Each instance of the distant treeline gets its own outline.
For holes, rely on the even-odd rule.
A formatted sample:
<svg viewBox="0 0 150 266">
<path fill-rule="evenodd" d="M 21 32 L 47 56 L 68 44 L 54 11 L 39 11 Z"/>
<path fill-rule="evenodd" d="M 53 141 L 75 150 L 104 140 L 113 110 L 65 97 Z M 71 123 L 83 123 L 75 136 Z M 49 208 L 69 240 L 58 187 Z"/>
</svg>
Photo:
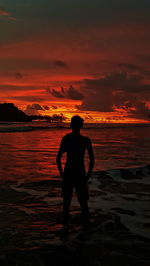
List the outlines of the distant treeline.
<svg viewBox="0 0 150 266">
<path fill-rule="evenodd" d="M 27 115 L 22 111 L 17 108 L 13 103 L 2 103 L 4 104 L 0 104 L 0 121 L 20 122 L 31 122 L 34 120 L 41 120 L 49 122 L 61 122 L 65 120 L 66 120 L 66 118 L 62 113 L 61 115 L 53 114 L 52 116 L 32 115 L 31 116 Z"/>
</svg>

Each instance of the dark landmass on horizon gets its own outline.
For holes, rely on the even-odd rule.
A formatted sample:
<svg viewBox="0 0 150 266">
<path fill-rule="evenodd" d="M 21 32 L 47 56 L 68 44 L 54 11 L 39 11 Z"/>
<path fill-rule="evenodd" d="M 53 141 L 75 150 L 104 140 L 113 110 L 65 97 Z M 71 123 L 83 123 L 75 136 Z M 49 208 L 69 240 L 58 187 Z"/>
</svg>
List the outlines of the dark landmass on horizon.
<svg viewBox="0 0 150 266">
<path fill-rule="evenodd" d="M 4 104 L 0 104 L 0 121 L 15 122 L 32 122 L 34 120 L 46 120 L 48 122 L 61 122 L 65 120 L 65 117 L 63 115 L 59 115 L 55 114 L 52 116 L 33 115 L 30 116 L 26 114 L 22 111 L 17 108 L 13 103 L 2 103 Z"/>
</svg>

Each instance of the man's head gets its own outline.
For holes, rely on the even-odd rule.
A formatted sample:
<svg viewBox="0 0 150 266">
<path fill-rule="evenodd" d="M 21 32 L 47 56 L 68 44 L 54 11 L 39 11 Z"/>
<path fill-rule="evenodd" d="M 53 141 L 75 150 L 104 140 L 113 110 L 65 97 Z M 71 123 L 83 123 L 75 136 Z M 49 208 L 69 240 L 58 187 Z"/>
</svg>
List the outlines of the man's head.
<svg viewBox="0 0 150 266">
<path fill-rule="evenodd" d="M 71 118 L 71 122 L 70 127 L 71 125 L 72 130 L 77 131 L 79 131 L 83 126 L 84 119 L 77 115 L 76 115 Z"/>
</svg>

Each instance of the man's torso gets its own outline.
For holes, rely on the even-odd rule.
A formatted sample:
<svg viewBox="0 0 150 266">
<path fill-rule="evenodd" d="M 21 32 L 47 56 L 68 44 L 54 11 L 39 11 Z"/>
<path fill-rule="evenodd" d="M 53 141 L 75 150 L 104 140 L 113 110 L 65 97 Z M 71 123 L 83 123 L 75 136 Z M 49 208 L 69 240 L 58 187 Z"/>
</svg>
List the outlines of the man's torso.
<svg viewBox="0 0 150 266">
<path fill-rule="evenodd" d="M 63 139 L 65 152 L 67 153 L 67 157 L 64 171 L 66 175 L 70 174 L 74 176 L 75 175 L 85 175 L 85 167 L 84 160 L 85 152 L 87 148 L 87 145 L 89 138 L 81 135 L 79 134 L 69 133 L 71 134 L 67 134 Z"/>
</svg>

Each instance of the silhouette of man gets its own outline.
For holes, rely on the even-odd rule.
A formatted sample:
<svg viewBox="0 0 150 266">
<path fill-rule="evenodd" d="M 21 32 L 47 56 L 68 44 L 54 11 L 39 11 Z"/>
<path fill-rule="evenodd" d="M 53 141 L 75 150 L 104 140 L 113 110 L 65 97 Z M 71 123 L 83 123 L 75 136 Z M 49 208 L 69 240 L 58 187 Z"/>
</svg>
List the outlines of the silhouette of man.
<svg viewBox="0 0 150 266">
<path fill-rule="evenodd" d="M 82 212 L 83 221 L 83 225 L 86 225 L 88 223 L 89 219 L 88 198 L 89 199 L 87 182 L 91 175 L 94 165 L 94 156 L 91 142 L 90 138 L 81 135 L 80 130 L 83 126 L 83 121 L 84 121 L 81 117 L 76 115 L 71 118 L 71 124 L 72 132 L 66 135 L 62 138 L 56 161 L 57 163 L 58 169 L 63 180 L 62 187 L 63 206 L 62 221 L 64 227 L 68 227 L 69 223 L 69 214 L 72 196 L 73 188 L 75 188 L 77 196 Z M 88 172 L 86 173 L 84 161 L 85 151 L 88 150 L 89 160 L 89 165 Z M 67 153 L 67 157 L 64 169 L 63 171 L 61 160 L 62 155 L 66 152 Z"/>
</svg>

